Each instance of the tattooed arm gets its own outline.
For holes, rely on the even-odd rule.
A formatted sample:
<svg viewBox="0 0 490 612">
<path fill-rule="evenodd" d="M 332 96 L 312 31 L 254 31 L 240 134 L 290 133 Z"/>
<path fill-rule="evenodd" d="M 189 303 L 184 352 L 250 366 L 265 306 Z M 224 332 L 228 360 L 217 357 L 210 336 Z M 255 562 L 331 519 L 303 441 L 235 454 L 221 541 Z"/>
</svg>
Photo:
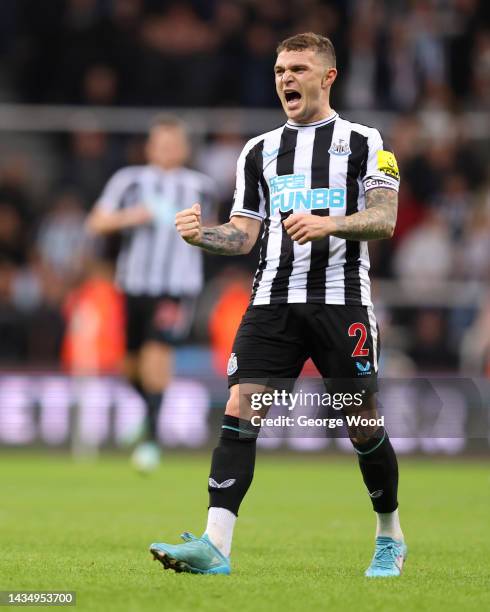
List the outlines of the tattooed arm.
<svg viewBox="0 0 490 612">
<path fill-rule="evenodd" d="M 330 235 L 346 239 L 359 241 L 389 238 L 393 235 L 396 222 L 398 195 L 395 190 L 384 188 L 373 188 L 366 193 L 366 209 L 348 216 L 328 216 L 324 217 L 305 214 L 292 214 L 283 222 L 286 229 L 291 238 L 301 244 L 320 239 Z"/>
<path fill-rule="evenodd" d="M 209 252 L 222 255 L 237 255 L 249 253 L 253 247 L 257 239 L 261 223 L 260 221 L 246 217 L 242 217 L 234 216 L 231 221 L 223 225 L 211 228 L 203 228 L 201 240 L 197 245 Z"/>
<path fill-rule="evenodd" d="M 331 233 L 332 235 L 349 240 L 372 240 L 392 237 L 396 224 L 398 200 L 398 195 L 395 190 L 383 188 L 375 188 L 370 190 L 366 194 L 366 210 L 343 217 L 331 217 L 335 222 L 335 229 Z"/>
<path fill-rule="evenodd" d="M 260 220 L 242 216 L 233 216 L 230 222 L 216 227 L 208 228 L 203 228 L 201 224 L 201 216 L 199 204 L 195 204 L 191 209 L 187 209 L 177 214 L 175 222 L 177 230 L 184 240 L 193 245 L 198 246 L 211 253 L 230 256 L 250 253 L 257 239 L 261 224 Z"/>
</svg>

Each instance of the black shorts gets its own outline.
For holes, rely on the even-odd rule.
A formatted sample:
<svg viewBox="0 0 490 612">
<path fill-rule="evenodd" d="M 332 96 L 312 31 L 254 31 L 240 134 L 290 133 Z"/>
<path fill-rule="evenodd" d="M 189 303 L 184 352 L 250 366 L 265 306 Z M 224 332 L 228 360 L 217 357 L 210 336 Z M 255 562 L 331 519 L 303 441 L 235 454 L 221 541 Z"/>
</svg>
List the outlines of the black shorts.
<svg viewBox="0 0 490 612">
<path fill-rule="evenodd" d="M 377 390 L 377 364 L 379 352 L 379 332 L 372 307 L 322 304 L 279 304 L 271 305 L 249 306 L 243 317 L 234 342 L 228 366 L 228 386 L 246 381 L 260 384 L 267 379 L 269 388 L 283 388 L 287 387 L 285 379 L 294 380 L 299 376 L 306 360 L 310 357 L 324 379 L 328 388 L 344 392 L 361 391 L 372 393 Z"/>
<path fill-rule="evenodd" d="M 156 297 L 143 295 L 135 296 L 125 294 L 126 312 L 126 347 L 128 352 L 137 352 L 145 342 L 151 340 L 175 346 L 185 340 L 189 333 L 192 323 L 194 311 L 195 300 L 191 298 L 179 298 L 165 295 Z"/>
</svg>

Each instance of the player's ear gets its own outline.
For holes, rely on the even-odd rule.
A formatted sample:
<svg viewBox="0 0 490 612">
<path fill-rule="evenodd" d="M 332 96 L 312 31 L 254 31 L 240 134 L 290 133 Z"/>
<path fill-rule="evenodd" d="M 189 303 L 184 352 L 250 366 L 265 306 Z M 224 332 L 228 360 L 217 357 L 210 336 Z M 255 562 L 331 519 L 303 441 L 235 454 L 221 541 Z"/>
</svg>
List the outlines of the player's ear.
<svg viewBox="0 0 490 612">
<path fill-rule="evenodd" d="M 332 85 L 336 78 L 337 74 L 337 70 L 333 67 L 330 67 L 325 70 L 322 80 L 322 87 L 324 88 L 329 87 Z"/>
</svg>

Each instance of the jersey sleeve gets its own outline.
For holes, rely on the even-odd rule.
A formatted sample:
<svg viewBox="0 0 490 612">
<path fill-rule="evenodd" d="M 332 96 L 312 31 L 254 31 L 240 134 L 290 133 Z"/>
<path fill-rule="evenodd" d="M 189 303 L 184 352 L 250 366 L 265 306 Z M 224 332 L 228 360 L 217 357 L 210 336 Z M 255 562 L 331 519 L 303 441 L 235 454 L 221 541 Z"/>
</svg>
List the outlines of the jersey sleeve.
<svg viewBox="0 0 490 612">
<path fill-rule="evenodd" d="M 393 153 L 384 146 L 382 138 L 378 130 L 373 129 L 371 133 L 368 137 L 368 153 L 365 171 L 362 181 L 366 192 L 374 188 L 386 188 L 398 191 L 399 187 L 400 177 L 397 162 Z"/>
<path fill-rule="evenodd" d="M 262 168 L 259 168 L 257 150 L 258 145 L 256 140 L 251 140 L 245 146 L 238 158 L 236 176 L 236 185 L 230 217 L 237 215 L 250 217 L 262 221 L 266 216 L 265 199 L 260 180 Z"/>
<path fill-rule="evenodd" d="M 131 182 L 132 178 L 132 173 L 128 172 L 128 169 L 123 168 L 115 173 L 109 180 L 105 186 L 96 204 L 96 208 L 109 212 L 117 210 L 121 204 L 123 196 Z"/>
</svg>

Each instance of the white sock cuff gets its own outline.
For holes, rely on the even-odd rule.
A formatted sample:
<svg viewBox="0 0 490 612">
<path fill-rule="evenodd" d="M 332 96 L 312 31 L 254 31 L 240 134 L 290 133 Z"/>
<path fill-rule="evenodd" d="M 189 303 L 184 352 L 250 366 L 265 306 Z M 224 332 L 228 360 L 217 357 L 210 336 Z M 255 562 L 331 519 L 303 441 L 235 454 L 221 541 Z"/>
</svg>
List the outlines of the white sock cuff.
<svg viewBox="0 0 490 612">
<path fill-rule="evenodd" d="M 237 517 L 234 513 L 227 509 L 218 507 L 210 507 L 208 511 L 208 519 L 205 532 L 211 541 L 225 557 L 229 557 L 231 552 L 231 547 L 234 527 Z"/>
<path fill-rule="evenodd" d="M 236 520 L 237 516 L 232 512 L 226 508 L 216 507 L 210 507 L 208 510 L 208 521 L 211 517 L 214 520 Z"/>
</svg>

